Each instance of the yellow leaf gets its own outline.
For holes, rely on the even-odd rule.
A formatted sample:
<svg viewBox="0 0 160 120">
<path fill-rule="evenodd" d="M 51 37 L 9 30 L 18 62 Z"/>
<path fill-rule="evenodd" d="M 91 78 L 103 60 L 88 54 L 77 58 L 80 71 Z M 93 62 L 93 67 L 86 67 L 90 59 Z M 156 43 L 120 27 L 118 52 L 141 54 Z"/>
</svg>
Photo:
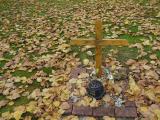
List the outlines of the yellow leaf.
<svg viewBox="0 0 160 120">
<path fill-rule="evenodd" d="M 79 93 L 80 91 L 80 95 L 83 96 L 86 94 L 86 89 L 83 87 L 81 87 Z"/>
<path fill-rule="evenodd" d="M 84 65 L 88 65 L 89 64 L 89 60 L 88 59 L 84 59 L 83 62 Z"/>
<path fill-rule="evenodd" d="M 69 116 L 65 116 L 61 119 L 64 120 L 79 120 L 78 116 L 75 116 L 71 115 Z"/>
<path fill-rule="evenodd" d="M 104 116 L 103 119 L 106 120 L 115 120 L 115 118 L 107 116 Z"/>
<path fill-rule="evenodd" d="M 124 22 L 126 25 L 129 24 L 129 20 L 125 20 L 125 22 Z"/>
<path fill-rule="evenodd" d="M 77 77 L 80 79 L 89 77 L 89 74 L 87 73 L 82 73 Z"/>
<path fill-rule="evenodd" d="M 38 102 L 32 101 L 26 106 L 26 111 L 31 112 L 31 113 L 36 109 L 37 103 Z"/>
<path fill-rule="evenodd" d="M 144 107 L 140 107 L 140 111 L 143 113 L 147 112 L 148 111 L 148 107 L 146 106 L 142 106 Z"/>
<path fill-rule="evenodd" d="M 60 107 L 61 109 L 65 110 L 70 108 L 70 106 L 68 102 L 63 102 Z"/>
<path fill-rule="evenodd" d="M 12 115 L 16 120 L 20 120 L 21 116 L 25 111 L 25 107 L 23 106 L 18 106 L 17 108 L 16 106 L 14 113 L 13 111 Z"/>
<path fill-rule="evenodd" d="M 145 95 L 151 100 L 155 101 L 156 99 L 156 98 L 155 94 L 153 90 L 149 90 L 145 92 Z"/>
<path fill-rule="evenodd" d="M 141 91 L 141 90 L 137 84 L 136 83 L 134 79 L 130 76 L 129 81 L 129 89 L 128 93 L 132 94 L 133 95 L 139 95 Z"/>
<path fill-rule="evenodd" d="M 158 120 L 160 120 L 160 109 L 156 109 L 154 110 L 153 111 L 156 116 L 157 116 Z"/>
<path fill-rule="evenodd" d="M 10 112 L 4 112 L 4 114 L 3 112 L 1 116 L 6 119 L 8 119 L 8 120 L 12 118 L 12 116 Z"/>
<path fill-rule="evenodd" d="M 17 111 L 12 114 L 13 116 L 16 120 L 20 120 L 21 116 L 23 113 L 21 111 Z"/>
<path fill-rule="evenodd" d="M 92 117 L 86 117 L 86 120 L 96 120 L 96 118 Z"/>
<path fill-rule="evenodd" d="M 59 107 L 60 106 L 60 102 L 58 101 L 54 101 L 53 104 L 55 107 Z"/>
<path fill-rule="evenodd" d="M 122 92 L 122 88 L 116 84 L 114 84 L 113 87 L 117 95 L 121 93 Z"/>
</svg>

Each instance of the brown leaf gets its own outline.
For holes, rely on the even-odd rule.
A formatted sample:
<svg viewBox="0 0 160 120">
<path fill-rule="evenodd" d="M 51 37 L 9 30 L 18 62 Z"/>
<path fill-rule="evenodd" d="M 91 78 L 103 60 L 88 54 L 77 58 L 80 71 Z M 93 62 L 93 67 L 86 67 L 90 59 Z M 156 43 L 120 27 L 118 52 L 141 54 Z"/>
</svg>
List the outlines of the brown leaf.
<svg viewBox="0 0 160 120">
<path fill-rule="evenodd" d="M 7 100 L 1 100 L 0 103 L 0 108 L 6 105 L 9 101 Z"/>
<path fill-rule="evenodd" d="M 130 60 L 127 60 L 126 64 L 128 65 L 132 65 L 132 64 L 136 63 L 136 61 L 132 59 L 128 59 Z"/>
<path fill-rule="evenodd" d="M 60 107 L 61 108 L 65 110 L 70 108 L 70 106 L 68 102 L 63 102 Z"/>
<path fill-rule="evenodd" d="M 154 60 L 158 59 L 157 58 L 156 54 L 153 54 L 149 56 L 150 58 L 150 59 Z"/>
</svg>

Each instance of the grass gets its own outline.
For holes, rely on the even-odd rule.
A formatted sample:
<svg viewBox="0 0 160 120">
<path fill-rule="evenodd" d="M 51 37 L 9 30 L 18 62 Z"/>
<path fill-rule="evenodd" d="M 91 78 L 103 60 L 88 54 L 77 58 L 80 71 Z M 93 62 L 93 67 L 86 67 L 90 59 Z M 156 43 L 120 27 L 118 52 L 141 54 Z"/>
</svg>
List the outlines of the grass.
<svg viewBox="0 0 160 120">
<path fill-rule="evenodd" d="M 0 109 L 0 114 L 5 113 L 3 112 L 11 111 L 9 112 L 13 111 L 14 107 L 22 105 L 24 105 L 30 102 L 30 100 L 28 100 L 28 98 L 24 96 L 23 98 L 23 96 L 13 101 L 15 103 L 12 105 L 7 105 L 1 108 Z"/>
<path fill-rule="evenodd" d="M 34 82 L 33 80 L 33 83 L 28 85 L 28 87 L 26 89 L 30 92 L 31 92 L 35 89 L 37 88 L 41 89 L 42 88 L 40 84 L 40 83 L 35 80 Z"/>
<path fill-rule="evenodd" d="M 13 55 L 9 52 L 5 52 L 3 55 L 4 58 L 7 59 L 12 59 L 14 55 Z"/>
<path fill-rule="evenodd" d="M 156 51 L 157 58 L 159 58 L 160 60 L 160 50 L 158 51 Z"/>
<path fill-rule="evenodd" d="M 0 63 L 0 68 L 2 68 L 5 64 L 7 61 L 5 60 L 1 60 Z"/>
<path fill-rule="evenodd" d="M 43 70 L 43 72 L 47 73 L 49 76 L 52 72 L 53 68 L 51 67 L 44 67 Z"/>
<path fill-rule="evenodd" d="M 0 100 L 3 100 L 7 97 L 5 95 L 0 94 Z"/>
<path fill-rule="evenodd" d="M 29 72 L 24 70 L 17 70 L 11 74 L 16 77 L 17 76 L 21 77 L 25 77 L 29 78 L 30 77 L 36 73 L 36 71 Z"/>
<path fill-rule="evenodd" d="M 140 35 L 138 36 L 139 35 L 135 36 L 136 35 L 123 34 L 124 35 L 119 35 L 119 38 L 128 40 L 129 43 L 133 43 L 133 44 L 138 42 L 142 42 L 140 41 L 146 37 Z"/>
</svg>

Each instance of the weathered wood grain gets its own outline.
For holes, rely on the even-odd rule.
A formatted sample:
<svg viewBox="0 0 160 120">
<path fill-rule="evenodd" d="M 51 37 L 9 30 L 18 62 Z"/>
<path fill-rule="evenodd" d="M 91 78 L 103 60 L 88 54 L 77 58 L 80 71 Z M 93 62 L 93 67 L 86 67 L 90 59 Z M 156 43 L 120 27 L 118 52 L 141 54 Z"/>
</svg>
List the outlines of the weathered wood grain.
<svg viewBox="0 0 160 120">
<path fill-rule="evenodd" d="M 102 67 L 101 69 L 102 65 L 102 48 L 99 44 L 102 40 L 102 35 L 103 37 L 102 32 L 102 28 L 103 30 L 102 26 L 102 22 L 100 20 L 96 20 L 95 30 L 96 34 L 96 38 L 95 42 L 96 48 L 96 63 L 97 77 L 100 77 L 102 73 Z"/>
<path fill-rule="evenodd" d="M 93 39 L 74 39 L 70 41 L 70 44 L 73 45 L 95 45 L 95 40 Z"/>
<path fill-rule="evenodd" d="M 104 39 L 100 41 L 99 41 L 96 43 L 94 39 L 73 39 L 75 40 L 71 40 L 70 43 L 72 45 L 93 45 L 97 46 L 95 45 L 103 46 L 107 46 L 111 45 L 118 46 L 128 46 L 129 44 L 127 40 L 121 39 Z"/>
</svg>

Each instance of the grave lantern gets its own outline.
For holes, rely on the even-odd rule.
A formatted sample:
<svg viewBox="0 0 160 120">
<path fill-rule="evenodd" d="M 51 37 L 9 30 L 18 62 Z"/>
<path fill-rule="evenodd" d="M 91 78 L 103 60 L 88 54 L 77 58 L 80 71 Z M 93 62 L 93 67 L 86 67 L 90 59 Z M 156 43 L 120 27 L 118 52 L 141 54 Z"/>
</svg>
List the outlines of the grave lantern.
<svg viewBox="0 0 160 120">
<path fill-rule="evenodd" d="M 103 85 L 100 81 L 96 80 L 92 80 L 89 84 L 87 88 L 88 95 L 93 97 L 97 100 L 101 99 L 105 94 L 105 91 Z"/>
</svg>

